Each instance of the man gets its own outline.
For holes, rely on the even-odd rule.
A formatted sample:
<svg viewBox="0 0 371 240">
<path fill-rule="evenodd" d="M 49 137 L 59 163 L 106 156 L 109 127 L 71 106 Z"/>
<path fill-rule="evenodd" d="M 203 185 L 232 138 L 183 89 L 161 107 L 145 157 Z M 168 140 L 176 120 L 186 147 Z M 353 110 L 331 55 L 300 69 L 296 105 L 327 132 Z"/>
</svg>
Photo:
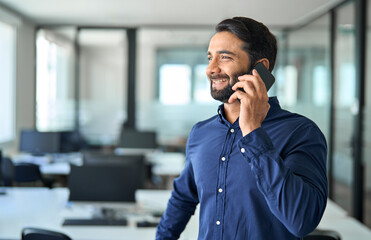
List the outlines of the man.
<svg viewBox="0 0 371 240">
<path fill-rule="evenodd" d="M 291 113 L 280 108 L 277 98 L 268 98 L 265 86 L 258 73 L 252 68 L 260 61 L 271 71 L 274 67 L 277 49 L 276 39 L 263 24 L 248 18 L 236 17 L 222 21 L 217 25 L 215 34 L 210 41 L 208 52 L 209 63 L 206 73 L 210 81 L 212 97 L 224 103 L 219 107 L 217 116 L 196 124 L 190 133 L 187 144 L 185 167 L 179 178 L 174 181 L 174 188 L 166 210 L 158 226 L 156 239 L 177 239 L 195 210 L 197 204 L 200 203 L 199 239 L 217 240 L 272 239 L 284 240 L 299 239 L 314 230 L 323 215 L 327 199 L 326 161 L 327 150 L 325 138 L 317 126 L 310 120 L 300 115 Z"/>
</svg>

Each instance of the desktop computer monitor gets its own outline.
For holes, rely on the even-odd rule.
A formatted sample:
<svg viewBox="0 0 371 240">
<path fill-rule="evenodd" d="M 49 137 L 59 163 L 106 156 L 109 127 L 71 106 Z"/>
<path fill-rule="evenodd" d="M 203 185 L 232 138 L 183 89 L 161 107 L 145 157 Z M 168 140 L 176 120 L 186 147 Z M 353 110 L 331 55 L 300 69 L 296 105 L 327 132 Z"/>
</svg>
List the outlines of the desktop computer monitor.
<svg viewBox="0 0 371 240">
<path fill-rule="evenodd" d="M 128 129 L 122 129 L 118 143 L 118 147 L 120 148 L 143 149 L 153 149 L 157 148 L 156 136 L 155 132 L 144 131 L 140 131 Z"/>
<path fill-rule="evenodd" d="M 79 133 L 78 131 L 63 131 L 58 133 L 60 133 L 60 147 L 59 152 L 63 153 L 76 152 L 77 152 L 84 148 L 84 145 L 85 143 L 82 137 Z"/>
<path fill-rule="evenodd" d="M 36 130 L 21 130 L 20 147 L 20 151 L 30 153 L 35 155 L 39 154 L 52 153 L 61 153 L 78 152 L 83 148 L 84 142 L 81 136 L 77 131 L 45 132 L 40 132 Z"/>
<path fill-rule="evenodd" d="M 122 156 L 121 159 L 113 158 L 108 162 L 103 159 L 97 159 L 97 161 L 85 161 L 82 166 L 71 165 L 71 170 L 68 179 L 68 187 L 70 191 L 69 201 L 97 201 L 114 202 L 118 201 L 123 202 L 135 202 L 135 191 L 138 189 L 143 188 L 145 179 L 145 165 L 143 156 L 136 155 L 138 156 Z"/>
<path fill-rule="evenodd" d="M 20 142 L 20 148 L 19 148 L 21 152 L 25 152 L 37 155 L 39 154 L 52 153 L 58 153 L 60 149 L 60 136 L 58 132 L 39 132 L 35 130 L 23 130 L 21 131 Z"/>
</svg>

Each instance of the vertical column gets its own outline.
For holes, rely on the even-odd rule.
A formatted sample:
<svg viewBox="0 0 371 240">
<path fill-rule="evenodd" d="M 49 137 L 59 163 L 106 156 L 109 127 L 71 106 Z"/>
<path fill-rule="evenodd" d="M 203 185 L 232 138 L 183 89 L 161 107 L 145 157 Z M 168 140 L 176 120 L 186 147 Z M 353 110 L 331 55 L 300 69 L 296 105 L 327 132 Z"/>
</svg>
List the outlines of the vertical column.
<svg viewBox="0 0 371 240">
<path fill-rule="evenodd" d="M 127 29 L 128 49 L 128 79 L 127 106 L 127 120 L 124 125 L 125 128 L 130 129 L 135 129 L 135 125 L 136 117 L 135 119 L 136 109 L 136 103 L 135 99 L 136 93 L 135 94 L 136 87 L 135 89 L 136 73 L 136 37 L 137 29 Z"/>
<path fill-rule="evenodd" d="M 335 81 L 334 77 L 335 65 L 335 46 L 336 24 L 336 14 L 334 8 L 330 12 L 330 67 L 329 71 L 330 85 L 330 106 L 329 123 L 329 127 L 330 133 L 329 131 L 328 148 L 328 180 L 329 190 L 328 195 L 330 199 L 334 199 L 334 163 L 333 165 L 334 159 L 333 155 L 334 145 L 335 121 L 335 94 L 334 96 L 335 88 Z"/>
<path fill-rule="evenodd" d="M 363 128 L 365 99 L 365 66 L 366 32 L 366 25 L 367 21 L 366 16 L 367 7 L 366 0 L 355 0 L 355 44 L 356 48 L 355 57 L 356 87 L 356 96 L 358 113 L 355 116 L 354 126 L 355 133 L 353 143 L 354 169 L 353 175 L 354 179 L 353 184 L 353 214 L 355 218 L 362 222 L 363 222 L 363 215 L 364 203 L 363 199 L 364 187 L 364 177 L 363 150 L 363 134 L 364 126 Z"/>
<path fill-rule="evenodd" d="M 74 95 L 75 99 L 75 131 L 79 132 L 80 130 L 80 81 L 80 53 L 79 36 L 81 28 L 77 26 L 76 30 L 74 42 L 75 58 L 75 91 Z"/>
</svg>

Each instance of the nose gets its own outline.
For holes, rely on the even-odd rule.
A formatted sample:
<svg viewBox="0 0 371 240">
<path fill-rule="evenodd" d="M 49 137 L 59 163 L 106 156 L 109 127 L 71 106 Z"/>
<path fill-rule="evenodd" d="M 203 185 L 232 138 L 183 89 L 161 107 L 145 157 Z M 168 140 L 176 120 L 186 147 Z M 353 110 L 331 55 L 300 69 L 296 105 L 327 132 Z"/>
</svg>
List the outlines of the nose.
<svg viewBox="0 0 371 240">
<path fill-rule="evenodd" d="M 220 73 L 221 70 L 220 70 L 218 62 L 215 58 L 209 61 L 209 65 L 207 66 L 206 71 L 207 76 L 208 76 L 215 73 Z"/>
</svg>

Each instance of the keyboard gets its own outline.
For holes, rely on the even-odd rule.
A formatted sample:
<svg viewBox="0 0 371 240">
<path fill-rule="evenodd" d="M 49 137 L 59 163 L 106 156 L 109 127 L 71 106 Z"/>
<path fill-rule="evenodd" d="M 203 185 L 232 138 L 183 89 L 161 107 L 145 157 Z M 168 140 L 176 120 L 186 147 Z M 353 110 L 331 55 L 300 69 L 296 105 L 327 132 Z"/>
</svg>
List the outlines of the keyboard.
<svg viewBox="0 0 371 240">
<path fill-rule="evenodd" d="M 63 223 L 63 226 L 126 226 L 127 224 L 127 220 L 125 219 L 111 219 L 97 218 L 95 219 L 65 219 Z"/>
</svg>

